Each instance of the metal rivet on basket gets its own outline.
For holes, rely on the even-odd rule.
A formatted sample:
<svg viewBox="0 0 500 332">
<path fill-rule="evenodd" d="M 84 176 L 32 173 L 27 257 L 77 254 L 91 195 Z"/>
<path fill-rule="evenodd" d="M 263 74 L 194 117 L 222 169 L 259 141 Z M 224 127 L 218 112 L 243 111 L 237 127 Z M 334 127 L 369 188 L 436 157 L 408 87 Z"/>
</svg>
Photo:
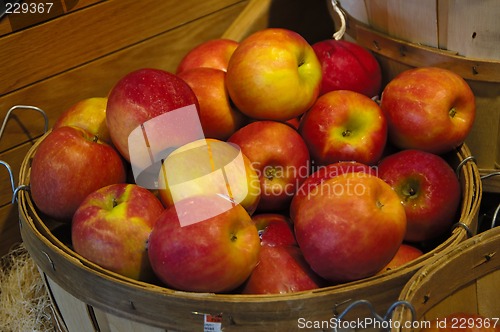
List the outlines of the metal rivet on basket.
<svg viewBox="0 0 500 332">
<path fill-rule="evenodd" d="M 405 57 L 406 56 L 407 50 L 405 46 L 403 45 L 402 44 L 399 48 L 399 53 L 401 57 Z"/>
<path fill-rule="evenodd" d="M 477 66 L 475 65 L 473 66 L 472 67 L 472 74 L 474 75 L 478 75 L 479 73 L 477 69 Z"/>
<path fill-rule="evenodd" d="M 375 47 L 376 50 L 381 50 L 381 48 L 377 40 L 373 40 L 373 42 L 372 42 L 374 47 Z"/>
</svg>

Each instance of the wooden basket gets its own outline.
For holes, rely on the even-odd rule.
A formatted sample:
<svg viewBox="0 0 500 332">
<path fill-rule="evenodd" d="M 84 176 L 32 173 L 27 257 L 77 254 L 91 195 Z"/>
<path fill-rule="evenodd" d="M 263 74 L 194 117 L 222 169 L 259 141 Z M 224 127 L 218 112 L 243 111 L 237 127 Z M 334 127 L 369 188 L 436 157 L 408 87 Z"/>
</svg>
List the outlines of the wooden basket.
<svg viewBox="0 0 500 332">
<path fill-rule="evenodd" d="M 420 269 L 411 279 L 401 292 L 400 299 L 410 302 L 416 311 L 415 327 L 422 327 L 437 318 L 442 318 L 454 312 L 463 312 L 479 314 L 492 319 L 499 319 L 500 309 L 500 256 L 498 252 L 500 248 L 500 227 L 496 227 L 475 236 L 443 254 L 437 259 Z M 393 316 L 394 326 L 393 331 L 406 331 L 419 330 L 406 327 L 412 316 L 409 309 L 405 307 L 398 307 Z M 500 321 L 496 321 L 496 327 L 500 326 Z"/>
<path fill-rule="evenodd" d="M 195 293 L 176 291 L 156 285 L 133 280 L 116 274 L 102 268 L 75 253 L 64 235 L 65 230 L 38 213 L 28 191 L 20 191 L 18 202 L 22 237 L 25 245 L 37 265 L 50 292 L 57 315 L 57 319 L 62 331 L 106 331 L 116 329 L 120 331 L 202 331 L 205 315 L 221 315 L 223 331 L 297 331 L 299 320 L 314 321 L 325 321 L 340 313 L 352 302 L 363 299 L 371 302 L 378 311 L 385 311 L 396 300 L 405 284 L 417 270 L 446 249 L 456 247 L 468 237 L 468 231 L 474 233 L 477 227 L 478 211 L 481 198 L 481 183 L 477 167 L 470 159 L 470 152 L 465 145 L 449 156 L 450 162 L 455 167 L 460 164 L 459 170 L 463 193 L 459 222 L 462 227 L 455 227 L 446 239 L 419 259 L 381 275 L 350 283 L 286 295 L 246 295 Z M 30 183 L 30 164 L 39 144 L 47 136 L 43 136 L 27 154 L 21 166 L 20 183 L 26 185 Z M 348 315 L 361 317 L 369 313 L 358 310 Z"/>
<path fill-rule="evenodd" d="M 471 87 L 476 97 L 477 116 L 473 128 L 466 141 L 470 148 L 474 152 L 481 174 L 488 174 L 500 168 L 500 35 L 493 32 L 500 31 L 500 3 L 493 1 L 464 1 L 460 0 L 440 1 L 409 1 L 372 0 L 368 1 L 339 1 L 345 15 L 347 28 L 347 39 L 351 38 L 374 53 L 382 68 L 384 84 L 401 72 L 412 67 L 435 66 L 450 69 L 463 77 Z M 500 177 L 485 178 L 484 191 L 500 192 Z M 338 27 L 341 23 L 337 14 L 331 10 L 331 15 Z"/>
</svg>

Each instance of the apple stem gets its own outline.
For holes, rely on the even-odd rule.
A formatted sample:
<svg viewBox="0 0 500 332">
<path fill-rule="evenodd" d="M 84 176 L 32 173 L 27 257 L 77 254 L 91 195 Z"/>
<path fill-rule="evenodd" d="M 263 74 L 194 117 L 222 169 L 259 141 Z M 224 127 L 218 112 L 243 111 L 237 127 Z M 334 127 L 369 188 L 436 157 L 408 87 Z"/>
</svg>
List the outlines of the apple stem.
<svg viewBox="0 0 500 332">
<path fill-rule="evenodd" d="M 452 118 L 454 118 L 457 112 L 456 111 L 455 107 L 452 107 L 449 112 L 449 116 Z"/>
<path fill-rule="evenodd" d="M 270 180 L 274 179 L 274 178 L 276 175 L 276 171 L 274 167 L 266 167 L 265 174 L 266 178 Z"/>
<path fill-rule="evenodd" d="M 115 198 L 113 198 L 112 202 L 112 206 L 113 208 L 117 206 L 118 204 Z"/>
<path fill-rule="evenodd" d="M 95 143 L 97 143 L 99 139 L 98 135 L 94 135 L 92 142 Z"/>
</svg>

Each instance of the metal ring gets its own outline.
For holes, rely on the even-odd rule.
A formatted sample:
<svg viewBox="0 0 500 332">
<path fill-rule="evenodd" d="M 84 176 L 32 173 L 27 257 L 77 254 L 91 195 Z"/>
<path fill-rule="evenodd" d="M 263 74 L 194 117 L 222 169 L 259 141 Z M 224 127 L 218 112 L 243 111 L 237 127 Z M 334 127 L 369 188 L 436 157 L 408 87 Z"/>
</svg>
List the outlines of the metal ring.
<svg viewBox="0 0 500 332">
<path fill-rule="evenodd" d="M 477 162 L 476 158 L 473 156 L 469 156 L 465 158 L 458 164 L 458 165 L 455 172 L 456 172 L 457 177 L 461 176 L 460 175 L 460 173 L 463 167 L 467 162 L 472 161 L 475 163 Z"/>
<path fill-rule="evenodd" d="M 464 229 L 466 231 L 468 238 L 473 237 L 471 236 L 475 236 L 474 235 L 469 226 L 462 222 L 458 222 L 453 225 L 453 229 L 460 227 Z"/>
</svg>

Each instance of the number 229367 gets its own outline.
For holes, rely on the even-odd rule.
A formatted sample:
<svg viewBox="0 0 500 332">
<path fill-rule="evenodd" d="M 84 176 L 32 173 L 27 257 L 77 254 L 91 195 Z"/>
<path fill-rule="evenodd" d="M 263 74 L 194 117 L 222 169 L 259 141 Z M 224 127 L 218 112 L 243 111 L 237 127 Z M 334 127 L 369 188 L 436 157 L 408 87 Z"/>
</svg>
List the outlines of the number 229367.
<svg viewBox="0 0 500 332">
<path fill-rule="evenodd" d="M 41 14 L 50 13 L 53 6 L 53 2 L 31 3 L 9 3 L 9 2 L 5 4 L 6 11 L 5 9 L 5 14 L 21 14 L 21 13 L 25 14 L 29 13 L 30 14 Z"/>
</svg>

